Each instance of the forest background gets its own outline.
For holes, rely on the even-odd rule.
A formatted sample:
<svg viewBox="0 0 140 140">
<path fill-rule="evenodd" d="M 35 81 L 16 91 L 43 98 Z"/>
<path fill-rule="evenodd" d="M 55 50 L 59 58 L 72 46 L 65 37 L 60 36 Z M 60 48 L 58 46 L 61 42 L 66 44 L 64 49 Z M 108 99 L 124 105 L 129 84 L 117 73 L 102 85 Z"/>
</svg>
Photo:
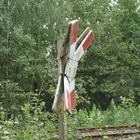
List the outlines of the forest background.
<svg viewBox="0 0 140 140">
<path fill-rule="evenodd" d="M 89 112 L 93 110 L 93 106 L 98 109 L 103 111 L 108 109 L 112 101 L 115 106 L 121 106 L 125 101 L 125 108 L 131 104 L 131 106 L 139 106 L 140 102 L 140 0 L 63 0 L 1 0 L 0 3 L 0 100 L 1 120 L 6 120 L 12 118 L 16 118 L 24 109 L 28 110 L 28 105 L 35 104 L 31 106 L 33 107 L 42 105 L 41 111 L 45 111 L 52 113 L 51 109 L 58 79 L 58 73 L 56 45 L 58 38 L 63 38 L 65 31 L 68 22 L 74 19 L 79 19 L 79 36 L 88 25 L 94 32 L 95 36 L 93 43 L 90 46 L 88 51 L 79 64 L 76 78 L 77 102 L 76 111 L 85 110 Z"/>
</svg>

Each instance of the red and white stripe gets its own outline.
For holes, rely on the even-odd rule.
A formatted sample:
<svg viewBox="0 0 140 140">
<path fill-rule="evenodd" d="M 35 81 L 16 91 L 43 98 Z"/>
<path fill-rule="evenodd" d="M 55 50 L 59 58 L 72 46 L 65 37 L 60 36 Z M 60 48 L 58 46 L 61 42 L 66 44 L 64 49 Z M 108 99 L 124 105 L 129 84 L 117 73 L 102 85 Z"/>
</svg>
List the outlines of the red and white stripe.
<svg viewBox="0 0 140 140">
<path fill-rule="evenodd" d="M 70 58 L 67 63 L 67 65 L 65 69 L 65 73 L 67 76 L 68 77 L 64 77 L 64 91 L 65 101 L 66 107 L 71 113 L 72 108 L 73 110 L 75 106 L 75 79 L 73 79 L 73 75 L 76 75 L 77 65 L 78 65 L 77 62 L 73 65 L 70 60 L 71 59 L 75 56 L 74 55 L 76 48 L 77 35 L 78 31 L 78 20 L 74 20 L 70 22 L 69 23 L 69 33 L 66 35 L 69 35 L 69 48 L 68 57 Z M 74 69 L 76 65 L 76 70 L 74 70 Z M 71 71 L 70 69 L 71 67 Z"/>
<path fill-rule="evenodd" d="M 69 23 L 71 28 L 70 27 L 69 40 L 69 49 L 68 56 L 69 58 L 73 58 L 74 56 L 74 54 L 76 49 L 76 45 L 78 30 L 78 20 L 74 20 Z"/>
<path fill-rule="evenodd" d="M 66 76 L 64 78 L 64 91 L 65 103 L 66 107 L 70 113 L 74 108 L 75 106 L 75 79 L 74 79 L 71 81 L 70 82 Z"/>
<path fill-rule="evenodd" d="M 79 21 L 75 20 L 69 23 L 70 27 L 69 31 L 69 53 L 68 55 L 69 59 L 66 66 L 65 71 L 65 73 L 67 77 L 64 78 L 64 85 L 65 101 L 66 107 L 70 112 L 75 106 L 75 78 L 78 65 L 78 62 L 84 53 L 88 48 L 90 44 L 93 39 L 94 36 L 92 30 L 91 30 L 88 28 L 83 32 L 81 36 L 77 39 L 78 27 L 78 22 Z M 76 47 L 78 47 L 77 49 L 76 51 Z"/>
<path fill-rule="evenodd" d="M 78 28 L 78 20 L 74 20 L 70 22 L 69 21 L 70 27 L 70 32 L 69 41 L 69 45 L 71 45 L 76 42 L 77 38 Z"/>
<path fill-rule="evenodd" d="M 79 61 L 83 54 L 84 54 L 85 50 L 87 50 L 90 44 L 94 37 L 93 31 L 91 29 L 86 36 L 80 44 L 76 51 L 73 59 L 77 61 Z"/>
</svg>

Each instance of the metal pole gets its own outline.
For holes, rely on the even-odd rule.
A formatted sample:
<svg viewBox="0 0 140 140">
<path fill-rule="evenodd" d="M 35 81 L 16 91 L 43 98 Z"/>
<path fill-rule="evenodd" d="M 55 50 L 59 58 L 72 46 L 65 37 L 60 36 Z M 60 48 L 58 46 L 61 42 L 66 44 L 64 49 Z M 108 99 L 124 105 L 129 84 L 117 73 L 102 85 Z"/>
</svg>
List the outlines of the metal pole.
<svg viewBox="0 0 140 140">
<path fill-rule="evenodd" d="M 61 110 L 59 114 L 59 140 L 67 140 L 67 125 L 66 114 L 66 110 L 64 101 L 64 97 L 63 97 L 61 106 Z"/>
</svg>

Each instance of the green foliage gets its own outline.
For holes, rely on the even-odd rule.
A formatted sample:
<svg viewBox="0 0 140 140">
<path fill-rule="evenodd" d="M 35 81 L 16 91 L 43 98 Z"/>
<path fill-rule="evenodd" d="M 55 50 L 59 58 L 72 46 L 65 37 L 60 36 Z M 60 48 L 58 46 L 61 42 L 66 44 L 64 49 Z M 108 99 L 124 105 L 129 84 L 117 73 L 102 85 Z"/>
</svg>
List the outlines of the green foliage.
<svg viewBox="0 0 140 140">
<path fill-rule="evenodd" d="M 107 136 L 105 136 L 104 135 L 103 140 L 110 140 L 112 139 Z"/>
<path fill-rule="evenodd" d="M 39 98 L 44 100 L 46 103 L 47 109 L 50 110 L 56 87 L 57 79 L 56 42 L 59 36 L 63 38 L 66 26 L 69 21 L 76 18 L 79 19 L 79 35 L 89 25 L 95 33 L 94 46 L 92 43 L 88 52 L 80 62 L 76 79 L 77 99 L 77 108 L 80 109 L 85 108 L 92 109 L 93 104 L 96 104 L 99 108 L 106 109 L 113 98 L 116 104 L 120 102 L 120 96 L 127 97 L 134 97 L 139 104 L 140 83 L 139 85 L 140 77 L 140 51 L 139 47 L 140 29 L 139 4 L 137 0 L 129 0 L 129 2 L 122 0 L 112 3 L 108 0 L 85 0 L 87 1 L 76 0 L 70 1 L 66 0 L 63 2 L 59 0 L 44 0 L 40 1 L 36 0 L 26 1 L 22 0 L 20 1 L 2 0 L 0 3 L 0 32 L 1 30 L 0 39 L 0 66 L 1 70 L 0 75 L 1 82 L 9 80 L 14 83 L 18 84 L 20 88 L 26 95 L 32 92 L 39 94 Z M 104 102 L 102 102 L 102 98 L 104 98 Z M 30 101 L 29 97 L 28 101 Z"/>
<path fill-rule="evenodd" d="M 39 139 L 43 140 L 48 139 L 48 140 L 57 139 L 58 125 L 58 119 L 56 115 L 52 113 L 44 111 L 43 111 L 45 107 L 45 103 L 43 101 L 36 99 L 38 98 L 33 98 L 31 103 L 25 104 L 22 108 L 21 114 L 14 118 L 7 120 L 3 117 L 0 122 L 0 137 L 2 140 L 5 139 L 13 140 L 17 139 L 30 140 L 35 140 Z M 77 130 L 75 129 L 79 128 L 83 128 L 95 127 L 97 128 L 105 126 L 109 126 L 128 125 L 135 125 L 140 126 L 140 118 L 139 120 L 140 112 L 140 106 L 135 106 L 131 105 L 127 106 L 129 102 L 126 101 L 126 99 L 122 99 L 126 102 L 122 101 L 122 106 L 116 106 L 112 100 L 112 102 L 111 106 L 106 111 L 102 111 L 100 110 L 94 106 L 93 107 L 92 111 L 88 112 L 85 110 L 76 111 L 76 110 L 71 114 L 68 115 L 67 119 L 68 131 L 68 135 L 69 139 L 78 139 Z M 5 115 L 3 110 L 0 111 L 3 112 L 3 116 Z M 104 137 L 104 139 L 109 139 L 108 137 Z"/>
<path fill-rule="evenodd" d="M 46 112 L 46 109 L 50 111 L 51 109 L 58 76 L 57 70 L 56 49 L 56 42 L 59 36 L 63 38 L 66 26 L 69 21 L 75 19 L 79 19 L 79 35 L 88 26 L 93 29 L 95 36 L 94 43 L 92 43 L 87 54 L 80 61 L 76 79 L 77 99 L 77 109 L 68 117 L 69 135 L 70 138 L 76 138 L 75 128 L 80 127 L 99 127 L 107 125 L 140 124 L 140 105 L 139 107 L 140 99 L 140 42 L 140 3 L 136 0 L 119 0 L 112 3 L 111 0 L 71 0 L 73 1 L 65 0 L 64 1 L 58 0 L 30 0 L 26 1 L 22 0 L 1 0 L 0 3 L 0 125 L 0 135 L 2 139 L 48 139 L 57 132 L 57 118 L 54 113 Z"/>
<path fill-rule="evenodd" d="M 1 109 L 2 107 L 7 115 L 6 116 L 7 118 L 11 116 L 11 115 L 15 115 L 14 116 L 18 114 L 19 113 L 21 109 L 21 105 L 25 103 L 26 100 L 27 102 L 27 93 L 26 93 L 19 87 L 17 83 L 14 83 L 9 80 L 5 81 L 0 82 L 0 95 L 1 99 L 0 103 Z"/>
<path fill-rule="evenodd" d="M 99 128 L 100 127 L 106 126 L 129 125 L 140 125 L 140 121 L 139 117 L 140 113 L 140 106 L 135 106 L 131 104 L 132 103 L 128 101 L 131 99 L 128 99 L 124 98 L 121 104 L 121 106 L 116 106 L 112 100 L 112 102 L 110 106 L 106 111 L 102 111 L 100 110 L 95 106 L 93 106 L 92 110 L 89 112 L 81 110 L 82 111 L 76 111 L 71 115 L 69 116 L 68 121 L 68 126 L 71 128 L 75 129 L 78 127 L 85 127 L 83 128 L 95 127 Z"/>
<path fill-rule="evenodd" d="M 18 139 L 29 140 L 33 139 L 33 140 L 50 138 L 54 133 L 57 130 L 56 127 L 55 121 L 57 121 L 57 119 L 55 115 L 48 113 L 50 112 L 43 111 L 45 107 L 45 102 L 41 101 L 36 98 L 33 98 L 31 103 L 26 104 L 22 107 L 21 112 L 17 117 L 9 119 L 10 120 L 5 120 L 5 117 L 0 123 L 1 123 L 0 127 L 0 137 L 1 139 L 5 139 L 6 138 L 10 140 L 13 139 L 13 140 Z"/>
<path fill-rule="evenodd" d="M 82 98 L 77 102 L 80 102 L 80 107 L 86 107 L 91 109 L 94 103 L 103 110 L 107 108 L 113 98 L 116 104 L 120 102 L 120 96 L 127 97 L 137 97 L 134 99 L 138 99 L 139 95 L 139 91 L 140 85 L 138 84 L 140 64 L 140 53 L 139 48 L 140 46 L 138 41 L 140 29 L 140 20 L 139 13 L 138 9 L 139 5 L 136 0 L 131 0 L 125 4 L 125 0 L 120 0 L 114 4 L 109 3 L 109 1 L 95 1 L 97 0 L 92 1 L 88 0 L 89 1 L 78 1 L 75 10 L 77 17 L 79 16 L 84 26 L 91 26 L 95 33 L 94 46 L 92 45 L 89 49 L 87 54 L 79 66 L 77 80 L 77 94 L 84 96 L 84 104 Z M 82 10 L 86 8 L 86 11 Z"/>
<path fill-rule="evenodd" d="M 34 92 L 39 94 L 39 98 L 42 98 L 46 103 L 47 109 L 50 110 L 53 97 L 51 87 L 53 90 L 56 85 L 57 74 L 56 59 L 56 49 L 55 45 L 58 37 L 60 34 L 62 37 L 62 32 L 64 32 L 64 27 L 63 27 L 66 23 L 66 18 L 71 10 L 67 1 L 63 4 L 61 1 L 55 0 L 51 1 L 49 0 L 37 1 L 39 0 L 31 1 L 26 1 L 22 0 L 20 1 L 2 0 L 0 3 L 0 32 L 1 30 L 0 39 L 0 70 L 1 68 L 0 77 L 0 81 L 3 82 L 9 80 L 14 83 L 17 83 L 23 92 L 30 97 L 29 93 L 33 93 Z M 66 11 L 67 8 L 67 12 L 63 13 L 62 11 Z M 2 103 L 6 100 L 1 100 Z M 30 98 L 28 100 L 30 103 Z"/>
</svg>

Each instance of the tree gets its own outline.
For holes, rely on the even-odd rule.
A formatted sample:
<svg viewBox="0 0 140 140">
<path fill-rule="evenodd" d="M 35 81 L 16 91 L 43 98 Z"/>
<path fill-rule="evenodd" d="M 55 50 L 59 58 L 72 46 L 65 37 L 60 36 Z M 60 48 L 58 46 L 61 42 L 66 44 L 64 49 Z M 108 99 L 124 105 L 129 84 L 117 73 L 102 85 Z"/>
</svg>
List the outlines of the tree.
<svg viewBox="0 0 140 140">
<path fill-rule="evenodd" d="M 109 105 L 111 100 L 113 99 L 117 102 L 119 102 L 121 96 L 131 97 L 135 97 L 139 92 L 138 91 L 140 86 L 135 87 L 135 78 L 139 77 L 140 59 L 139 45 L 138 41 L 139 35 L 138 33 L 140 30 L 139 14 L 137 10 L 138 5 L 135 0 L 123 5 L 125 1 L 121 0 L 114 4 L 109 3 L 109 1 L 99 1 L 101 2 L 94 1 L 90 1 L 84 2 L 83 6 L 87 7 L 88 11 L 84 12 L 81 18 L 82 19 L 92 26 L 93 30 L 94 30 L 95 34 L 94 46 L 91 46 L 87 55 L 81 64 L 80 70 L 78 71 L 79 75 L 78 76 L 81 82 L 79 90 L 82 94 L 84 108 L 86 104 L 87 109 L 89 105 L 91 108 L 94 103 L 104 109 Z M 90 10 L 94 8 L 93 12 Z M 88 100 L 87 104 L 84 103 Z M 86 89 L 81 91 L 80 89 Z M 78 11 L 77 13 L 82 13 Z"/>
<path fill-rule="evenodd" d="M 80 25 L 79 35 L 88 26 L 93 29 L 95 36 L 94 42 L 90 47 L 88 52 L 80 62 L 76 79 L 78 104 L 77 108 L 85 108 L 90 109 L 95 104 L 103 109 L 107 108 L 111 100 L 114 99 L 116 103 L 119 102 L 120 96 L 133 97 L 138 101 L 140 90 L 140 48 L 139 50 L 140 44 L 140 16 L 139 1 L 135 0 L 120 0 L 112 2 L 109 0 L 70 0 L 72 1 L 64 0 L 65 1 L 57 0 L 32 0 L 28 1 L 20 0 L 1 0 L 0 3 L 1 8 L 0 11 L 0 32 L 1 30 L 0 39 L 0 80 L 1 84 L 8 83 L 12 88 L 5 87 L 10 89 L 8 95 L 2 88 L 0 93 L 5 93 L 4 98 L 0 100 L 0 101 L 4 108 L 8 108 L 6 105 L 7 101 L 15 92 L 16 97 L 21 96 L 21 93 L 25 95 L 23 100 L 30 102 L 32 95 L 37 94 L 39 98 L 44 100 L 46 103 L 46 108 L 50 110 L 56 87 L 58 75 L 57 71 L 56 48 L 56 42 L 59 36 L 63 38 L 67 22 L 74 19 L 79 19 Z M 22 106 L 23 102 L 14 101 Z M 13 100 L 9 104 L 15 104 Z M 16 85 L 15 90 L 12 85 Z"/>
</svg>

